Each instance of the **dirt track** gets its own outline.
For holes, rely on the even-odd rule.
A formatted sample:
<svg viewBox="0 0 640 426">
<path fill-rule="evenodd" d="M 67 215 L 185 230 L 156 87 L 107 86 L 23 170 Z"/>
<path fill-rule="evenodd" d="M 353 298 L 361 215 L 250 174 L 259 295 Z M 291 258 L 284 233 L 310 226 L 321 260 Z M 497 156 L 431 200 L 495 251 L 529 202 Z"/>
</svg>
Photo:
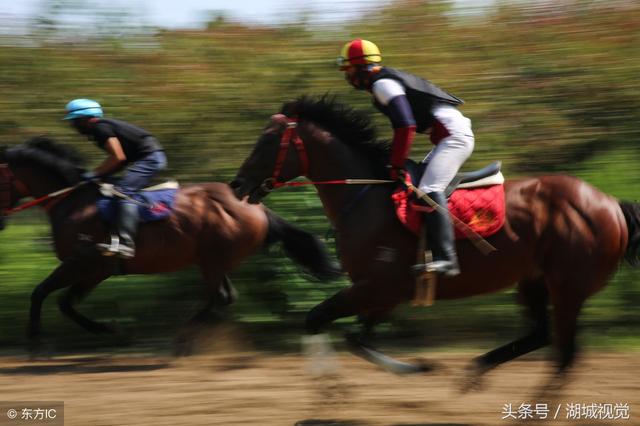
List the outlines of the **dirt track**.
<svg viewBox="0 0 640 426">
<path fill-rule="evenodd" d="M 517 422 L 502 420 L 504 404 L 511 403 L 515 409 L 523 402 L 536 403 L 534 395 L 550 364 L 537 359 L 512 362 L 489 374 L 484 391 L 461 396 L 456 390 L 464 367 L 472 354 L 432 353 L 424 356 L 442 363 L 442 368 L 435 373 L 400 377 L 382 371 L 348 354 L 339 355 L 340 373 L 336 379 L 315 380 L 305 368 L 305 359 L 300 356 L 268 356 L 259 353 L 229 353 L 190 358 L 112 357 L 55 358 L 36 362 L 17 358 L 0 358 L 0 400 L 64 400 L 66 425 L 322 425 L 505 425 Z M 629 420 L 587 422 L 583 420 L 543 420 L 535 424 L 615 424 L 640 425 L 640 361 L 637 354 L 607 354 L 591 352 L 585 354 L 558 402 L 563 405 L 558 418 L 566 419 L 566 403 L 629 403 Z"/>
</svg>

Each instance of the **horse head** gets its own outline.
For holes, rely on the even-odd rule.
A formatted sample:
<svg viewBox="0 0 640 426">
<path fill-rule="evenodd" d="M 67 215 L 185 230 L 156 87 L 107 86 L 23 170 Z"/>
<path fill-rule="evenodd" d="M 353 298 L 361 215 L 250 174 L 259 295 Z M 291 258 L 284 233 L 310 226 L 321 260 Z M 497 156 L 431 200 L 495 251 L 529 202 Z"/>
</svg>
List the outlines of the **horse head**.
<svg viewBox="0 0 640 426">
<path fill-rule="evenodd" d="M 262 135 L 230 184 L 239 198 L 248 197 L 250 202 L 257 202 L 273 189 L 298 176 L 305 176 L 312 180 L 334 179 L 355 177 L 354 173 L 361 177 L 380 177 L 382 172 L 386 178 L 385 166 L 388 155 L 388 143 L 375 141 L 375 131 L 368 117 L 325 96 L 318 99 L 304 97 L 284 105 L 280 113 L 273 115 Z"/>
<path fill-rule="evenodd" d="M 0 149 L 0 230 L 4 228 L 5 222 L 7 217 L 22 198 L 29 197 L 38 197 L 79 181 L 83 160 L 73 148 L 57 144 L 52 139 L 42 136 L 29 139 L 25 144 Z"/>
<path fill-rule="evenodd" d="M 306 173 L 306 153 L 304 145 L 297 133 L 298 121 L 281 113 L 272 115 L 270 122 L 262 133 L 249 156 L 245 160 L 234 179 L 230 184 L 238 198 L 248 197 L 249 203 L 257 203 L 279 185 Z"/>
<path fill-rule="evenodd" d="M 6 223 L 10 209 L 14 207 L 22 197 L 18 191 L 16 184 L 15 179 L 7 162 L 5 153 L 8 147 L 4 146 L 0 148 L 0 230 L 2 230 L 6 227 Z"/>
</svg>

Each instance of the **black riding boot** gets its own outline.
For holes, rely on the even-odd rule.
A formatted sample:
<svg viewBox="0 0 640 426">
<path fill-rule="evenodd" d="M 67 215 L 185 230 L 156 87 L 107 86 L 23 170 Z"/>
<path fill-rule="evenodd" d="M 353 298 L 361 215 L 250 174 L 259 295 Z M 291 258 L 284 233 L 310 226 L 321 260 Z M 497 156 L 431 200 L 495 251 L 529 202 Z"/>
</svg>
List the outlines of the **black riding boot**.
<svg viewBox="0 0 640 426">
<path fill-rule="evenodd" d="M 426 265 L 426 270 L 435 272 L 442 275 L 451 277 L 460 274 L 455 247 L 455 239 L 453 226 L 449 217 L 447 200 L 443 192 L 432 192 L 427 195 L 443 208 L 425 214 L 425 222 L 427 242 L 433 256 L 433 260 Z M 425 265 L 416 265 L 417 267 L 422 266 L 424 271 Z"/>
<path fill-rule="evenodd" d="M 124 201 L 118 202 L 118 209 L 116 223 L 116 235 L 111 235 L 111 244 L 100 244 L 98 245 L 105 256 L 111 256 L 116 255 L 122 258 L 131 258 L 135 256 L 135 239 L 137 232 L 139 218 L 138 205 Z"/>
</svg>

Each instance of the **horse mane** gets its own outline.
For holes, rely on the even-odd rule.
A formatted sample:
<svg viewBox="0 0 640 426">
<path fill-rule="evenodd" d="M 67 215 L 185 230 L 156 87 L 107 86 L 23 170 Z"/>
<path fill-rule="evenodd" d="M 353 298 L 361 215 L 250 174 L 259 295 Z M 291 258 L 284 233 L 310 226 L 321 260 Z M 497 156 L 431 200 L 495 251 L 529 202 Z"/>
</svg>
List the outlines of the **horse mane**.
<svg viewBox="0 0 640 426">
<path fill-rule="evenodd" d="M 303 96 L 292 102 L 286 103 L 282 108 L 281 113 L 291 117 L 295 116 L 302 120 L 308 120 L 330 132 L 343 143 L 358 150 L 373 162 L 377 173 L 386 176 L 386 167 L 390 153 L 390 142 L 376 140 L 376 132 L 369 117 L 364 114 L 336 101 L 335 97 L 326 95 L 316 99 L 307 96 Z"/>
<path fill-rule="evenodd" d="M 52 138 L 45 136 L 37 136 L 29 139 L 24 144 L 8 148 L 5 153 L 6 159 L 11 162 L 17 163 L 32 162 L 57 174 L 63 178 L 69 184 L 73 184 L 79 181 L 80 173 L 84 170 L 83 166 L 85 161 L 76 149 L 70 146 L 62 145 L 55 142 Z"/>
</svg>

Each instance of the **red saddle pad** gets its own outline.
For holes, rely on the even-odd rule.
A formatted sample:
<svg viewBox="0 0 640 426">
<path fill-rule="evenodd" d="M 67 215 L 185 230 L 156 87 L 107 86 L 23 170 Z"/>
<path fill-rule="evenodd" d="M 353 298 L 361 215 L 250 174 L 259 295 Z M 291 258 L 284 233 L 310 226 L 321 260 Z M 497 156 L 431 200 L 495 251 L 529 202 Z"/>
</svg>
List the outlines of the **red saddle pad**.
<svg viewBox="0 0 640 426">
<path fill-rule="evenodd" d="M 450 214 L 456 217 L 469 226 L 482 237 L 486 237 L 496 233 L 505 223 L 505 203 L 504 186 L 502 184 L 468 189 L 456 189 L 448 200 L 448 206 Z M 404 226 L 417 235 L 422 226 L 424 207 L 416 206 L 414 196 L 411 190 L 403 188 L 397 188 L 392 195 L 398 218 Z M 466 235 L 456 228 L 456 239 L 467 239 Z"/>
</svg>

